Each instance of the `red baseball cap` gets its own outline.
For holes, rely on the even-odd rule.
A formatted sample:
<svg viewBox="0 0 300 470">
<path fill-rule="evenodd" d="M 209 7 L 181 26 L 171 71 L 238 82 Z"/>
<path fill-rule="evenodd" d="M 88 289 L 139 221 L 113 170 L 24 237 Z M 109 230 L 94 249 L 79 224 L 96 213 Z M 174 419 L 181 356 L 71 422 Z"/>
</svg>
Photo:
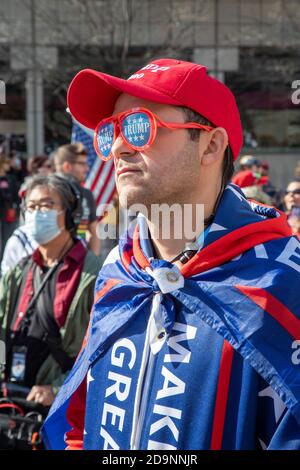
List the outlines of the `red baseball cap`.
<svg viewBox="0 0 300 470">
<path fill-rule="evenodd" d="M 243 141 L 243 136 L 239 112 L 232 92 L 222 83 L 207 74 L 205 66 L 189 62 L 172 59 L 159 59 L 148 64 L 132 75 L 126 80 L 90 69 L 84 69 L 76 75 L 69 86 L 68 95 L 68 106 L 71 113 L 78 122 L 89 128 L 94 129 L 101 119 L 112 115 L 116 100 L 122 92 L 143 99 L 164 104 L 188 107 L 200 114 L 207 119 L 215 126 L 224 128 L 227 132 L 234 159 L 238 157 Z"/>
<path fill-rule="evenodd" d="M 260 176 L 258 177 L 250 170 L 246 170 L 244 171 L 238 172 L 232 180 L 232 182 L 242 188 L 243 188 L 255 185 L 263 185 L 268 183 L 268 177 L 264 176 Z"/>
</svg>

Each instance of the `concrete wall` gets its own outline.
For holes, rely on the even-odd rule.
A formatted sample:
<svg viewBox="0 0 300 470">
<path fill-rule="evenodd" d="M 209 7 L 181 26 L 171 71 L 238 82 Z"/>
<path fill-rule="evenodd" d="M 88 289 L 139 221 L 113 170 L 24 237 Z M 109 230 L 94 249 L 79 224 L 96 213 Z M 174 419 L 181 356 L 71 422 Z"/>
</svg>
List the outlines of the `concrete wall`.
<svg viewBox="0 0 300 470">
<path fill-rule="evenodd" d="M 121 46 L 125 48 L 131 46 L 142 46 L 156 48 L 169 47 L 172 52 L 178 47 L 186 47 L 193 52 L 193 59 L 198 62 L 207 64 L 209 70 L 216 72 L 219 79 L 228 71 L 244 73 L 241 69 L 241 59 L 243 47 L 280 47 L 282 51 L 299 50 L 300 42 L 300 0 L 54 0 L 0 0 L 0 45 L 9 49 L 9 66 L 5 77 L 0 78 L 9 80 L 13 74 L 35 71 L 41 72 L 42 79 L 46 77 L 49 71 L 63 71 L 58 67 L 66 68 L 64 62 L 59 60 L 63 49 L 71 46 Z M 289 179 L 293 172 L 294 161 L 300 158 L 296 155 L 289 157 L 289 164 L 282 167 L 282 177 L 285 181 Z M 27 116 L 30 110 L 30 94 L 27 89 Z M 276 160 L 276 173 L 280 174 L 277 157 L 265 156 Z M 267 131 L 267 125 L 274 126 L 269 118 L 264 124 L 263 129 Z M 39 109 L 39 103 L 35 103 L 33 107 L 35 115 Z M 281 145 L 294 145 L 290 138 Z M 35 95 L 40 82 L 35 78 Z M 298 132 L 293 128 L 290 132 Z"/>
<path fill-rule="evenodd" d="M 218 44 L 224 46 L 300 46 L 300 5 L 298 0 L 137 0 L 130 1 L 121 0 L 1 0 L 0 31 L 1 45 L 6 43 L 23 46 L 31 43 L 32 25 L 32 10 L 35 17 L 35 42 L 44 46 L 84 44 L 106 45 L 117 44 L 123 45 L 124 41 L 129 39 L 131 45 L 161 45 L 165 43 L 190 47 L 206 47 Z"/>
</svg>

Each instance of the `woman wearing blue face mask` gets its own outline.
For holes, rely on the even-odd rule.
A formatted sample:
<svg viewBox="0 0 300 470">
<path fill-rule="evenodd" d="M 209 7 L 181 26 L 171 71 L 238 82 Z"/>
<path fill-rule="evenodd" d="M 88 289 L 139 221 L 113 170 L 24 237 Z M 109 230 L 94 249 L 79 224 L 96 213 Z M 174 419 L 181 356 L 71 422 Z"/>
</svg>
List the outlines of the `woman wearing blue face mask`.
<svg viewBox="0 0 300 470">
<path fill-rule="evenodd" d="M 57 391 L 71 367 L 79 351 L 86 330 L 93 301 L 93 293 L 96 276 L 100 268 L 100 261 L 86 246 L 82 241 L 76 238 L 76 230 L 81 217 L 81 202 L 79 189 L 62 177 L 55 175 L 45 177 L 39 176 L 33 178 L 28 187 L 24 207 L 25 223 L 24 227 L 28 235 L 39 246 L 31 255 L 23 260 L 3 277 L 0 284 L 0 325 L 2 325 L 2 336 L 6 340 L 7 362 L 3 380 L 19 384 L 29 388 L 28 400 L 32 400 L 47 406 L 51 405 Z"/>
<path fill-rule="evenodd" d="M 49 243 L 63 233 L 64 229 L 64 222 L 60 216 L 64 214 L 64 210 L 53 209 L 54 205 L 59 206 L 58 202 L 53 201 L 53 196 L 51 199 L 46 190 L 44 195 L 45 197 L 43 202 L 37 203 L 29 197 L 29 201 L 26 203 L 25 220 L 25 227 L 27 232 L 33 240 L 34 240 L 41 246 L 46 245 L 47 247 L 46 253 L 49 251 Z M 72 242 L 71 234 L 67 231 L 65 231 L 64 235 L 66 246 L 70 245 Z M 53 245 L 56 247 L 57 243 Z"/>
<path fill-rule="evenodd" d="M 31 255 L 33 251 L 37 248 L 37 244 L 34 238 L 31 237 L 28 230 L 25 230 L 24 223 L 24 212 L 20 219 L 20 226 L 16 228 L 6 243 L 5 246 L 1 263 L 1 270 L 0 277 L 7 273 L 11 269 L 17 265 L 21 260 L 27 256 Z M 53 166 L 47 155 L 37 155 L 28 161 L 28 168 L 29 176 L 25 178 L 25 179 L 18 193 L 20 199 L 24 200 L 26 193 L 27 187 L 33 176 L 37 175 L 44 176 L 50 175 L 53 171 Z"/>
</svg>

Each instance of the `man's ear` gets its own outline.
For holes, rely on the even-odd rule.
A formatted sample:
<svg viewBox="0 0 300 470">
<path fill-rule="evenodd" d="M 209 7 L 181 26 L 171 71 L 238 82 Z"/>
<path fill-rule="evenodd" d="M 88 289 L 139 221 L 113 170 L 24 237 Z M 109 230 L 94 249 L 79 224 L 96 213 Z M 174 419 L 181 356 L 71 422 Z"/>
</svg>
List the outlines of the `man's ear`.
<svg viewBox="0 0 300 470">
<path fill-rule="evenodd" d="M 68 161 L 64 161 L 62 165 L 63 174 L 64 173 L 69 173 L 71 170 L 71 165 Z"/>
<path fill-rule="evenodd" d="M 228 137 L 227 132 L 223 127 L 218 127 L 207 133 L 204 134 L 206 147 L 202 154 L 201 165 L 208 166 L 213 164 L 223 159 L 224 154 L 225 150 L 228 145 Z"/>
</svg>

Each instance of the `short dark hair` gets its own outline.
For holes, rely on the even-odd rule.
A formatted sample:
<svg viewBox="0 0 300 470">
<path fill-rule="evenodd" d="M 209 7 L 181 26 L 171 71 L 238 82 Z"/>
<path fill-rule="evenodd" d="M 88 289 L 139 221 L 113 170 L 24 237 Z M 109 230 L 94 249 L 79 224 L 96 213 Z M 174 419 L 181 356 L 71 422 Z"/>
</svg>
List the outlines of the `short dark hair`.
<svg viewBox="0 0 300 470">
<path fill-rule="evenodd" d="M 38 171 L 46 162 L 50 161 L 47 155 L 37 155 L 33 157 L 28 161 L 27 169 L 28 168 L 29 173 L 33 175 L 38 173 Z"/>
<path fill-rule="evenodd" d="M 222 183 L 223 189 L 230 182 L 234 173 L 233 155 L 229 145 L 226 150 L 223 161 Z M 194 122 L 205 125 L 215 127 L 214 124 L 198 113 L 191 109 L 186 107 L 181 107 L 185 115 L 186 122 Z M 199 138 L 199 129 L 188 129 L 189 134 L 192 141 L 197 141 Z"/>
<path fill-rule="evenodd" d="M 63 145 L 57 148 L 53 155 L 54 155 L 54 162 L 56 171 L 60 172 L 62 171 L 63 163 L 66 161 L 70 163 L 75 163 L 78 156 L 82 155 L 83 156 L 87 156 L 87 151 L 83 144 L 79 142 L 75 142 L 75 143 Z"/>
</svg>

